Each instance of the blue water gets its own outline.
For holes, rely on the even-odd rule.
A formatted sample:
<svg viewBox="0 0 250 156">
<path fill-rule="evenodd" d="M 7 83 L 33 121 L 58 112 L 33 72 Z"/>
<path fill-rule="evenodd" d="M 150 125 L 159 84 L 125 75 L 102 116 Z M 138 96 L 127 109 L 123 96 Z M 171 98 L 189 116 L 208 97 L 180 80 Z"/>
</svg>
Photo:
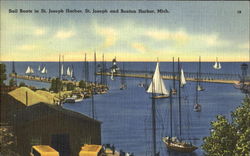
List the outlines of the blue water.
<svg viewBox="0 0 250 156">
<path fill-rule="evenodd" d="M 125 90 L 120 90 L 120 78 L 116 78 L 113 82 L 108 76 L 108 84 L 110 88 L 108 94 L 94 95 L 96 118 L 102 122 L 102 144 L 106 143 L 115 144 L 116 148 L 129 152 L 133 152 L 137 156 L 151 155 L 152 148 L 151 109 L 151 104 L 152 100 L 143 88 L 137 87 L 140 82 L 144 82 L 144 79 L 136 78 L 126 78 L 128 88 Z M 202 83 L 206 90 L 199 93 L 199 100 L 202 107 L 202 112 L 198 113 L 192 111 L 195 95 L 195 82 L 188 82 L 184 89 L 182 89 L 182 138 L 199 138 L 200 140 L 191 141 L 199 147 L 202 143 L 202 138 L 209 135 L 210 122 L 216 119 L 216 115 L 221 114 L 227 116 L 230 120 L 230 112 L 240 105 L 244 96 L 240 91 L 236 89 L 230 84 Z M 161 139 L 162 136 L 170 135 L 169 99 L 160 99 L 156 100 L 157 132 L 157 151 L 160 151 L 160 156 L 175 155 L 179 156 L 190 155 L 202 155 L 201 147 L 191 154 L 168 153 Z M 58 63 L 52 62 L 16 62 L 15 66 L 17 74 L 24 74 L 27 67 L 29 65 L 36 69 L 42 64 L 46 65 L 48 69 L 48 77 L 54 77 L 58 75 Z M 212 69 L 213 62 L 206 62 L 202 64 L 202 71 L 209 73 L 240 74 L 240 63 L 223 62 L 221 71 Z M 72 110 L 91 116 L 91 99 L 86 99 L 80 103 L 70 104 L 66 104 L 62 107 Z M 126 70 L 154 70 L 156 63 L 130 62 L 125 62 L 125 66 Z M 176 95 L 173 100 L 173 135 L 179 135 L 178 100 Z M 83 78 L 83 62 L 65 62 L 65 67 L 73 64 L 75 71 L 75 75 L 78 80 Z M 185 62 L 181 64 L 186 72 L 197 72 L 197 63 Z M 49 88 L 50 84 L 22 80 L 18 80 L 18 83 L 22 81 L 29 85 L 33 85 L 39 88 Z M 161 71 L 172 71 L 172 66 L 171 62 L 160 62 Z M 12 64 L 9 62 L 5 62 L 8 74 L 12 71 Z M 172 86 L 172 81 L 165 79 L 165 83 L 168 89 Z M 93 63 L 90 63 L 90 72 L 93 73 Z M 111 63 L 109 61 L 106 66 L 110 67 Z M 91 73 L 90 78 L 93 82 L 93 76 Z M 122 67 L 119 61 L 118 66 Z M 98 76 L 97 80 L 101 79 Z"/>
</svg>

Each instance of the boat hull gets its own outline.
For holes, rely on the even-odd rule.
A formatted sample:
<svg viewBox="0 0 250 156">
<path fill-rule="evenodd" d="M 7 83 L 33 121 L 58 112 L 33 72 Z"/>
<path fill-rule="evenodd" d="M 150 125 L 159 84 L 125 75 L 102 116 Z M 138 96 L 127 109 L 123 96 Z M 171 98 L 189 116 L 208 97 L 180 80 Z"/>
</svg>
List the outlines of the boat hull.
<svg viewBox="0 0 250 156">
<path fill-rule="evenodd" d="M 166 141 L 164 138 L 163 141 L 168 149 L 173 151 L 185 153 L 190 153 L 196 150 L 197 149 L 199 148 L 193 145 L 185 146 L 184 146 L 179 143 L 175 143 L 170 141 Z"/>
<path fill-rule="evenodd" d="M 155 96 L 151 97 L 151 98 L 155 99 L 168 98 L 170 96 L 168 95 L 159 95 Z"/>
<path fill-rule="evenodd" d="M 190 153 L 196 150 L 198 148 L 195 146 L 182 148 L 174 145 L 171 144 L 173 143 L 167 144 L 169 143 L 165 143 L 167 148 L 170 150 L 178 152 L 186 153 Z"/>
</svg>

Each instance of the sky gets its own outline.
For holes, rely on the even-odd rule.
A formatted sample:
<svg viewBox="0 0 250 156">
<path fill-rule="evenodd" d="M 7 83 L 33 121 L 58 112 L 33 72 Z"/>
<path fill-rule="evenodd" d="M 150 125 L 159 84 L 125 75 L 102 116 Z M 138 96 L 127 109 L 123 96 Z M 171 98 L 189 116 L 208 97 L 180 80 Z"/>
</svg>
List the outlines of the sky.
<svg viewBox="0 0 250 156">
<path fill-rule="evenodd" d="M 1 50 L 0 61 L 57 61 L 59 54 L 64 55 L 65 61 L 83 61 L 85 52 L 89 61 L 93 60 L 94 51 L 97 55 L 97 60 L 101 60 L 103 53 L 106 61 L 110 61 L 115 57 L 120 61 L 157 61 L 171 61 L 173 57 L 179 57 L 183 61 L 197 61 L 200 55 L 203 61 L 215 61 L 216 57 L 221 61 L 245 61 L 249 60 L 249 38 L 250 34 L 249 30 L 250 6 L 248 1 L 184 1 L 180 2 L 174 1 L 106 1 L 104 2 L 98 1 L 6 1 L 1 1 Z M 20 9 L 29 9 L 33 10 L 50 9 L 54 10 L 77 9 L 85 11 L 85 9 L 96 10 L 104 9 L 111 10 L 121 9 L 128 10 L 148 9 L 155 10 L 155 13 L 108 13 L 104 14 L 100 13 L 63 13 L 59 14 L 39 13 L 20 13 Z M 156 13 L 158 9 L 167 9 L 170 13 Z M 18 9 L 19 13 L 9 13 L 9 9 Z"/>
</svg>

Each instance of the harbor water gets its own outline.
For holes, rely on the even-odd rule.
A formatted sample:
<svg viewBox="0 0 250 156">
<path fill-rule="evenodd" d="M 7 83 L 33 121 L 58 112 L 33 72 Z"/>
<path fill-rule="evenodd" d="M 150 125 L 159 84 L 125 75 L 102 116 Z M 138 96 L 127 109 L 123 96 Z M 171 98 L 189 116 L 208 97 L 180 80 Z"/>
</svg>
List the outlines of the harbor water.
<svg viewBox="0 0 250 156">
<path fill-rule="evenodd" d="M 112 80 L 106 76 L 109 89 L 107 94 L 94 95 L 95 118 L 102 122 L 102 144 L 114 144 L 116 148 L 128 152 L 132 152 L 137 156 L 150 156 L 152 149 L 152 136 L 151 113 L 151 106 L 152 102 L 151 95 L 147 93 L 143 87 L 139 87 L 138 84 L 146 80 L 142 78 L 126 78 L 127 89 L 120 90 L 120 78 L 116 77 Z M 178 98 L 176 94 L 173 98 L 173 136 L 180 136 L 180 126 L 182 133 L 181 137 L 185 139 L 196 138 L 195 140 L 188 140 L 200 148 L 191 154 L 173 153 L 168 152 L 161 138 L 170 134 L 170 103 L 168 98 L 155 100 L 156 106 L 156 116 L 157 126 L 156 130 L 157 136 L 157 151 L 159 151 L 161 156 L 166 156 L 171 155 L 175 156 L 194 155 L 204 155 L 200 147 L 203 142 L 203 138 L 209 135 L 210 131 L 210 122 L 216 119 L 216 114 L 226 115 L 229 120 L 231 111 L 238 107 L 244 98 L 244 94 L 234 88 L 232 84 L 210 83 L 201 83 L 206 90 L 199 92 L 199 102 L 202 106 L 202 112 L 194 112 L 193 107 L 195 100 L 195 92 L 196 82 L 188 82 L 182 90 L 181 107 L 181 126 L 179 125 L 178 102 Z M 38 65 L 45 65 L 48 70 L 48 74 L 39 76 L 54 77 L 58 76 L 58 63 L 54 62 L 15 62 L 15 70 L 19 75 L 24 75 L 28 65 L 37 71 Z M 212 68 L 213 62 L 202 62 L 202 72 L 222 74 L 241 74 L 240 68 L 241 62 L 225 62 L 221 63 L 223 69 L 217 70 Z M 85 99 L 81 102 L 72 104 L 64 104 L 63 107 L 74 111 L 82 113 L 91 117 L 92 116 L 91 99 Z M 141 70 L 154 71 L 156 62 L 124 62 L 125 70 Z M 73 65 L 75 74 L 77 80 L 83 79 L 84 74 L 83 62 L 64 62 L 65 67 Z M 198 72 L 197 62 L 185 62 L 181 64 L 185 72 Z M 38 88 L 49 88 L 51 84 L 24 80 L 18 80 L 18 82 L 24 82 L 29 85 L 35 86 Z M 172 62 L 160 62 L 160 71 L 172 71 Z M 90 81 L 94 81 L 93 71 L 94 67 L 94 63 L 90 61 L 89 70 Z M 164 80 L 167 90 L 174 86 L 172 80 Z M 12 62 L 5 62 L 8 74 L 12 72 Z M 118 61 L 118 66 L 122 69 L 122 63 Z M 107 67 L 111 67 L 111 62 L 107 62 Z M 97 82 L 100 81 L 100 76 L 97 76 Z M 152 81 L 148 78 L 148 84 Z M 177 62 L 175 66 L 177 70 Z M 175 86 L 178 86 L 177 81 Z"/>
</svg>

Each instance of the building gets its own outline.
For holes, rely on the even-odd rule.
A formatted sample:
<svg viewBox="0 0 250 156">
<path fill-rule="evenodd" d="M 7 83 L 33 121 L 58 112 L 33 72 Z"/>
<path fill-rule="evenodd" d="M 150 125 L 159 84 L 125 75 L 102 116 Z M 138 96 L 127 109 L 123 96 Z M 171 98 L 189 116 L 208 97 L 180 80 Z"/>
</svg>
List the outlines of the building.
<svg viewBox="0 0 250 156">
<path fill-rule="evenodd" d="M 60 156 L 76 156 L 79 152 L 84 144 L 101 144 L 101 122 L 93 119 L 82 114 L 72 111 L 65 109 L 60 106 L 43 103 L 40 103 L 29 106 L 26 106 L 9 95 L 1 96 L 1 116 L 5 118 L 4 122 L 8 122 L 12 125 L 17 142 L 17 152 L 21 155 L 29 155 L 30 150 L 32 145 L 49 145 L 53 148 L 60 152 Z M 10 112 L 8 113 L 2 113 L 4 112 Z M 3 120 L 1 118 L 1 123 Z"/>
</svg>

